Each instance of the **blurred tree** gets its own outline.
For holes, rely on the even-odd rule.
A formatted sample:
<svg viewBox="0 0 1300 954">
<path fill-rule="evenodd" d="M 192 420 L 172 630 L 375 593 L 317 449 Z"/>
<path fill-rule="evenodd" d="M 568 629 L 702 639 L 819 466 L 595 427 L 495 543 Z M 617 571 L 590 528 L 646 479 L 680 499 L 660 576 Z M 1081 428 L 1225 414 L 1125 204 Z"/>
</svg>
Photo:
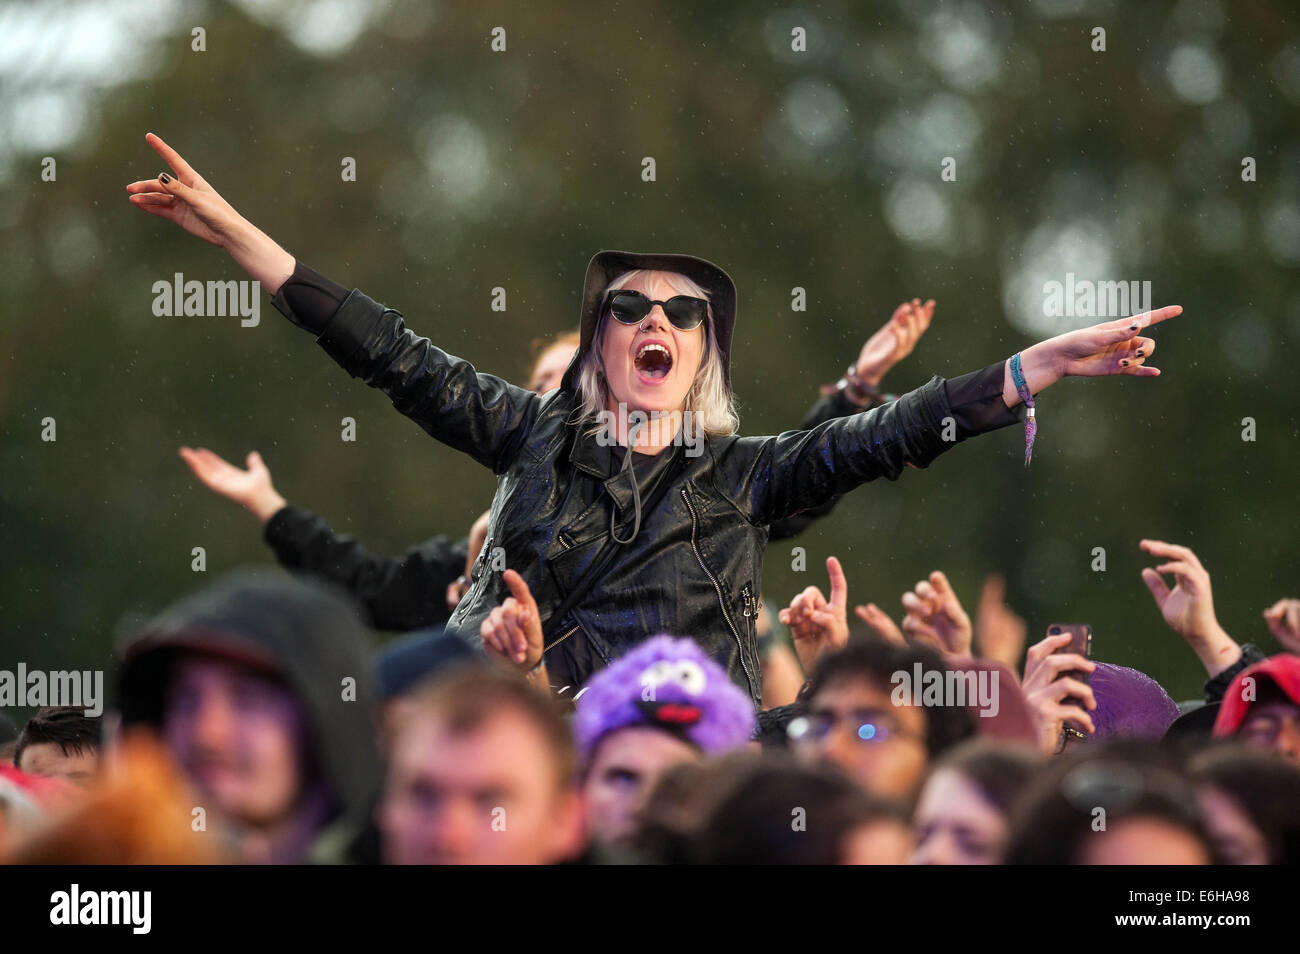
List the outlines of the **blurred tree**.
<svg viewBox="0 0 1300 954">
<path fill-rule="evenodd" d="M 0 148 L 4 320 L 0 375 L 0 529 L 6 552 L 0 586 L 4 659 L 44 668 L 107 666 L 112 637 L 206 579 L 191 570 L 191 548 L 205 547 L 208 573 L 270 558 L 251 519 L 199 487 L 175 454 L 181 444 L 208 446 L 233 459 L 260 449 L 282 492 L 378 549 L 394 551 L 436 532 L 460 535 L 492 496 L 490 475 L 434 442 L 344 373 L 262 299 L 261 321 L 153 316 L 153 282 L 243 278 L 223 254 L 128 206 L 123 185 L 161 171 L 143 133 L 163 134 L 241 211 L 310 265 L 404 311 L 414 329 L 480 367 L 521 381 L 532 339 L 574 327 L 586 259 L 601 247 L 692 252 L 727 267 L 741 291 L 734 374 L 746 434 L 787 430 L 903 297 L 937 298 L 934 328 L 885 384 L 896 391 L 986 365 L 1039 337 L 1092 322 L 1044 315 L 1042 281 L 1079 278 L 1151 281 L 1156 305 L 1182 302 L 1187 314 L 1157 332 L 1162 380 L 1068 381 L 1044 396 L 1033 468 L 1023 469 L 1018 431 L 987 437 L 892 485 L 869 485 L 801 539 L 810 572 L 792 571 L 788 545 L 770 551 L 763 591 L 779 603 L 818 577 L 826 554 L 843 558 L 854 598 L 898 611 L 898 596 L 935 567 L 945 570 L 971 610 L 986 570 L 1006 572 L 1009 599 L 1038 635 L 1050 621 L 1091 621 L 1098 657 L 1146 669 L 1181 699 L 1200 694 L 1197 662 L 1164 627 L 1138 575 L 1144 535 L 1192 545 L 1211 572 L 1225 628 L 1275 649 L 1258 613 L 1297 588 L 1296 439 L 1300 400 L 1287 371 L 1300 334 L 1300 124 L 1300 48 L 1289 3 L 1193 0 L 1084 14 L 1079 3 L 825 3 L 772 10 L 737 2 L 608 4 L 282 2 L 171 5 L 144 28 L 126 5 L 69 4 L 59 19 L 16 5 L 0 12 L 0 73 L 7 144 Z M 357 442 L 341 441 L 342 417 L 357 419 Z M 793 288 L 807 289 L 808 311 L 791 311 Z M 1244 156 L 1257 160 L 1257 180 L 1242 182 Z M 56 181 L 41 179 L 44 156 L 57 159 Z M 1107 29 L 1106 52 L 1091 49 L 1096 25 Z M 495 287 L 506 289 L 507 311 L 490 309 Z M 56 420 L 57 441 L 41 441 L 43 419 Z M 1258 422 L 1255 442 L 1241 440 L 1244 417 Z M 642 181 L 643 158 L 655 158 L 656 181 Z M 1092 571 L 1095 547 L 1106 549 L 1106 571 Z"/>
</svg>

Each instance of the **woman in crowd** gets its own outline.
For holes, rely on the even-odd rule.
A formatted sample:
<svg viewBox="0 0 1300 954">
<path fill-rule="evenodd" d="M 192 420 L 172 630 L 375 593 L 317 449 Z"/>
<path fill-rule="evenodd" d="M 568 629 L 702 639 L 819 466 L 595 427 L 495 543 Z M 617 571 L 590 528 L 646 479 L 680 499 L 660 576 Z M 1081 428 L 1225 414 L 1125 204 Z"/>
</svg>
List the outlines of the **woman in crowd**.
<svg viewBox="0 0 1300 954">
<path fill-rule="evenodd" d="M 932 770 L 922 788 L 913 817 L 916 844 L 911 861 L 916 864 L 979 865 L 1000 863 L 1010 832 L 1008 817 L 1012 804 L 1045 762 L 1033 749 L 978 740 L 961 744 L 942 757 Z"/>
<path fill-rule="evenodd" d="M 449 631 L 482 639 L 486 648 L 542 683 L 577 684 L 624 650 L 656 633 L 691 634 L 759 704 L 761 690 L 755 628 L 763 549 L 770 524 L 826 504 L 869 479 L 899 477 L 906 466 L 924 467 L 963 439 L 1014 423 L 1035 395 L 1065 376 L 1158 375 L 1146 362 L 1155 344 L 1143 331 L 1182 312 L 1177 305 L 1059 335 L 980 370 L 947 381 L 938 377 L 885 406 L 778 436 L 739 438 L 730 374 L 737 291 L 729 275 L 712 263 L 689 255 L 600 251 L 588 266 L 582 297 L 579 348 L 558 389 L 543 397 L 473 368 L 406 329 L 401 314 L 313 272 L 246 220 L 171 148 L 151 134 L 147 139 L 174 171 L 127 186 L 131 202 L 224 249 L 274 296 L 273 302 L 350 373 L 386 393 L 401 411 L 438 439 L 488 467 L 499 478 L 485 545 L 476 563 L 473 583 L 448 622 Z M 1026 460 L 1032 445 L 1033 427 L 1026 431 Z"/>
</svg>

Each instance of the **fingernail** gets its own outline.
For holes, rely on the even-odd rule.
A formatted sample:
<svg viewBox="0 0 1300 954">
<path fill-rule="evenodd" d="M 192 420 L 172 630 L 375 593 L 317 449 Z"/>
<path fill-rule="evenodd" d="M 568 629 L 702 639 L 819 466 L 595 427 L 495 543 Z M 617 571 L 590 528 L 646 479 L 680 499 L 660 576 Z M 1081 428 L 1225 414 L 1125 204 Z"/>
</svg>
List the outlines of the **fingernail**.
<svg viewBox="0 0 1300 954">
<path fill-rule="evenodd" d="M 1131 324 L 1129 330 L 1138 330 L 1138 324 L 1134 323 L 1135 324 Z"/>
<path fill-rule="evenodd" d="M 1136 356 L 1140 357 L 1144 355 L 1144 351 L 1143 350 L 1139 350 L 1136 352 Z"/>
<path fill-rule="evenodd" d="M 160 175 L 160 181 L 165 184 L 169 184 L 171 182 L 171 178 L 165 172 Z"/>
<path fill-rule="evenodd" d="M 1127 360 L 1123 360 L 1120 362 L 1122 367 L 1123 366 L 1127 366 L 1129 362 Z"/>
</svg>

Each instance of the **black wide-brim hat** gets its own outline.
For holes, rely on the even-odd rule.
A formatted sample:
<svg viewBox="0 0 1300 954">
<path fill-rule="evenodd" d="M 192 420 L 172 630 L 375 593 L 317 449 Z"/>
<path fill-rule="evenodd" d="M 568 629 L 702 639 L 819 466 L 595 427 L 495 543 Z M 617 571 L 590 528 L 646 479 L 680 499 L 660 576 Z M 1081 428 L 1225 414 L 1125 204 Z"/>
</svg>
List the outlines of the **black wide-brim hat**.
<svg viewBox="0 0 1300 954">
<path fill-rule="evenodd" d="M 707 260 L 684 254 L 660 253 L 638 253 L 614 250 L 603 250 L 596 253 L 590 261 L 586 272 L 580 316 L 580 345 L 562 380 L 562 387 L 574 390 L 579 367 L 590 349 L 598 326 L 604 294 L 610 283 L 620 275 L 632 270 L 643 269 L 678 272 L 695 281 L 708 295 L 715 338 L 720 350 L 726 386 L 730 389 L 730 359 L 732 338 L 736 314 L 736 289 L 733 281 L 723 269 Z"/>
</svg>

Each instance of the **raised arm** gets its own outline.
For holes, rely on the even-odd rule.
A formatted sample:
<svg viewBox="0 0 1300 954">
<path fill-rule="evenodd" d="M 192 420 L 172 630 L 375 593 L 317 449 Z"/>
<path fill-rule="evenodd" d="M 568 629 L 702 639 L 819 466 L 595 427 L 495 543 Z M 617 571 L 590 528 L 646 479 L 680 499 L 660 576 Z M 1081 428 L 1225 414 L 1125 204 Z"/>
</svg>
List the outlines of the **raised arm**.
<svg viewBox="0 0 1300 954">
<path fill-rule="evenodd" d="M 465 453 L 499 473 L 506 468 L 534 421 L 541 402 L 537 395 L 492 375 L 478 373 L 468 362 L 455 358 L 405 328 L 401 314 L 374 301 L 354 288 L 328 317 L 299 314 L 280 292 L 295 276 L 308 272 L 288 253 L 235 210 L 185 160 L 152 132 L 145 139 L 174 171 L 127 185 L 130 202 L 148 212 L 173 222 L 192 234 L 226 250 L 271 295 L 278 308 L 297 324 L 317 335 L 318 343 L 352 375 L 385 392 L 397 408 L 437 439 Z"/>
<path fill-rule="evenodd" d="M 365 607 L 375 628 L 403 631 L 444 623 L 451 613 L 446 600 L 447 587 L 464 571 L 468 549 L 467 540 L 452 542 L 442 535 L 410 548 L 398 558 L 374 554 L 353 537 L 336 533 L 319 515 L 290 504 L 277 512 L 265 525 L 264 538 L 283 566 L 318 573 L 346 587 Z"/>
<path fill-rule="evenodd" d="M 1023 415 L 1022 401 L 1008 360 L 948 381 L 937 377 L 889 404 L 804 431 L 736 441 L 728 454 L 728 464 L 740 493 L 739 507 L 756 523 L 768 524 L 827 502 L 866 481 L 882 477 L 893 480 L 909 465 L 923 468 L 943 452 L 967 438 L 1012 424 Z M 1059 335 L 1020 352 L 1022 375 L 1032 396 L 1066 376 L 1157 375 L 1161 372 L 1144 364 L 1154 350 L 1155 340 L 1141 335 L 1142 330 L 1181 313 L 1181 306 L 1169 307 Z"/>
<path fill-rule="evenodd" d="M 827 421 L 856 414 L 895 399 L 896 395 L 886 395 L 879 390 L 885 374 L 912 351 L 932 320 L 935 304 L 933 298 L 923 303 L 918 297 L 899 305 L 886 323 L 865 342 L 856 360 L 836 384 L 823 386 L 821 396 L 804 417 L 799 430 L 810 430 Z M 837 497 L 824 504 L 773 522 L 769 528 L 769 542 L 797 536 L 818 519 L 828 515 L 839 501 Z"/>
<path fill-rule="evenodd" d="M 271 295 L 275 295 L 294 270 L 294 257 L 245 219 L 223 198 L 173 149 L 154 133 L 148 133 L 145 140 L 171 168 L 172 174 L 164 172 L 152 179 L 133 182 L 126 187 L 129 201 L 145 211 L 175 223 L 191 234 L 224 249 Z"/>
<path fill-rule="evenodd" d="M 304 508 L 288 504 L 274 488 L 269 469 L 258 452 L 249 453 L 244 470 L 207 449 L 182 447 L 179 454 L 200 482 L 215 493 L 249 510 L 262 526 L 264 539 L 284 567 L 320 574 L 343 586 L 364 605 L 375 628 L 394 630 L 409 630 L 444 622 L 450 614 L 446 590 L 465 569 L 469 545 L 465 539 L 454 544 L 440 536 L 410 549 L 399 558 L 374 555 L 353 538 L 335 533 L 322 518 Z"/>
</svg>

